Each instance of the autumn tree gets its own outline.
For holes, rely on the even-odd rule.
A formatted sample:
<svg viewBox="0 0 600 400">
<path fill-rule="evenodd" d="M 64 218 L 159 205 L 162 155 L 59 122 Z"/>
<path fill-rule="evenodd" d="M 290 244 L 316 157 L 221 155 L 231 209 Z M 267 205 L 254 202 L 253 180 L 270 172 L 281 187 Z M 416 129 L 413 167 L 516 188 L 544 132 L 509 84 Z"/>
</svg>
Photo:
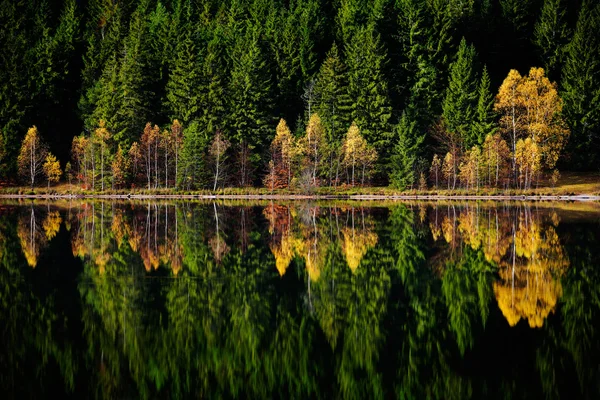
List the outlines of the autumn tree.
<svg viewBox="0 0 600 400">
<path fill-rule="evenodd" d="M 19 174 L 30 182 L 31 189 L 34 186 L 36 177 L 38 177 L 43 171 L 43 163 L 45 162 L 48 151 L 46 146 L 39 134 L 36 126 L 29 128 L 22 143 L 19 155 L 17 160 L 19 169 Z"/>
<path fill-rule="evenodd" d="M 318 114 L 314 113 L 310 118 L 306 131 L 305 136 L 301 138 L 299 145 L 304 156 L 304 166 L 310 173 L 312 184 L 316 186 L 318 177 L 321 170 L 323 161 L 326 157 L 328 148 L 325 135 L 325 131 L 320 118 Z"/>
<path fill-rule="evenodd" d="M 112 136 L 110 132 L 107 128 L 104 120 L 100 120 L 98 128 L 94 132 L 92 137 L 92 141 L 97 144 L 100 148 L 100 152 L 99 156 L 100 160 L 100 168 L 101 190 L 104 191 L 105 187 L 105 181 L 104 176 L 105 168 L 105 164 L 108 164 L 107 159 L 110 156 L 107 149 L 108 143 Z"/>
<path fill-rule="evenodd" d="M 152 180 L 154 177 L 154 188 L 158 187 L 158 163 L 160 139 L 160 128 L 156 125 L 153 126 L 148 122 L 145 127 L 139 143 L 139 153 L 141 157 L 141 161 L 143 162 L 143 169 L 146 175 L 148 189 L 150 189 L 152 184 Z"/>
<path fill-rule="evenodd" d="M 438 154 L 435 154 L 432 161 L 430 169 L 430 175 L 434 180 L 436 189 L 437 188 L 438 188 L 439 177 L 441 170 L 442 165 L 442 161 L 439 156 Z"/>
<path fill-rule="evenodd" d="M 82 182 L 87 184 L 87 172 L 89 159 L 88 154 L 89 140 L 85 135 L 81 135 L 73 138 L 72 142 L 71 151 L 71 156 L 72 160 L 75 165 L 75 171 L 77 179 L 81 186 Z"/>
<path fill-rule="evenodd" d="M 524 190 L 531 188 L 533 182 L 541 167 L 541 156 L 538 145 L 533 139 L 528 137 L 524 140 L 520 139 L 517 143 L 516 150 L 516 162 L 518 174 L 518 186 Z"/>
<path fill-rule="evenodd" d="M 215 191 L 220 180 L 224 172 L 224 164 L 226 160 L 226 153 L 230 146 L 230 142 L 225 138 L 220 130 L 217 130 L 211 143 L 209 149 L 209 154 L 211 157 L 212 164 L 214 172 L 214 176 L 213 191 Z"/>
<path fill-rule="evenodd" d="M 123 150 L 121 145 L 119 144 L 116 152 L 111 164 L 112 180 L 113 187 L 120 187 L 124 185 L 127 179 L 127 175 L 130 168 L 130 164 L 129 160 L 127 156 Z"/>
<path fill-rule="evenodd" d="M 456 157 L 449 151 L 444 158 L 442 166 L 442 173 L 447 182 L 448 189 L 455 189 L 456 185 L 457 175 L 458 170 Z"/>
<path fill-rule="evenodd" d="M 504 181 L 510 175 L 510 160 L 510 151 L 506 142 L 498 132 L 492 135 L 490 134 L 486 136 L 482 149 L 482 179 L 490 186 L 494 186 L 498 187 L 499 183 Z"/>
<path fill-rule="evenodd" d="M 288 126 L 285 120 L 281 119 L 276 128 L 276 134 L 270 147 L 272 164 L 269 168 L 268 182 L 267 186 L 274 188 L 290 187 L 293 172 L 292 167 L 293 153 L 295 144 L 294 139 Z"/>
<path fill-rule="evenodd" d="M 43 171 L 48 183 L 48 189 L 50 185 L 50 182 L 57 183 L 62 175 L 62 171 L 60 167 L 60 163 L 57 159 L 52 153 L 48 153 L 45 159 L 43 166 Z"/>
<path fill-rule="evenodd" d="M 554 167 L 569 136 L 569 130 L 561 115 L 562 107 L 562 101 L 558 95 L 555 83 L 551 83 L 545 76 L 543 69 L 533 67 L 530 71 L 528 76 L 523 77 L 515 70 L 511 70 L 501 86 L 496 99 L 495 108 L 501 115 L 500 124 L 503 131 L 510 139 L 513 155 L 513 170 L 516 175 L 516 144 L 519 139 L 532 138 L 539 148 L 542 165 L 550 169 Z"/>
<path fill-rule="evenodd" d="M 374 148 L 368 145 L 366 141 L 361 134 L 360 130 L 354 121 L 345 136 L 342 146 L 343 152 L 342 164 L 345 168 L 350 170 L 349 179 L 353 187 L 355 184 L 355 169 L 360 168 L 362 172 L 362 184 L 364 184 L 365 172 L 372 167 L 377 158 L 377 154 Z"/>
<path fill-rule="evenodd" d="M 177 185 L 179 181 L 179 166 L 181 149 L 183 145 L 183 129 L 181 124 L 176 118 L 171 125 L 171 135 L 170 140 L 175 159 L 174 161 L 175 175 L 175 184 Z"/>
</svg>

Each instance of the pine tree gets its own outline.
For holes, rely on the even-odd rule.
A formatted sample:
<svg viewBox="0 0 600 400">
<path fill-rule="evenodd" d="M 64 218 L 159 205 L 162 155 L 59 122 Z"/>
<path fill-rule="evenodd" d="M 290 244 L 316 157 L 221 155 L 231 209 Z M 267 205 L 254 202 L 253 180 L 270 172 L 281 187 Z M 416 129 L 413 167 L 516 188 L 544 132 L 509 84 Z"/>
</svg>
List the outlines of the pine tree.
<svg viewBox="0 0 600 400">
<path fill-rule="evenodd" d="M 197 121 L 194 121 L 183 128 L 183 143 L 181 155 L 181 162 L 178 186 L 184 189 L 199 188 L 203 187 L 206 183 L 208 178 L 206 167 L 206 155 L 209 142 L 209 138 L 204 130 L 199 125 Z"/>
<path fill-rule="evenodd" d="M 145 71 L 148 57 L 148 36 L 147 1 L 142 1 L 131 17 L 129 33 L 124 42 L 123 55 L 120 62 L 119 79 L 118 100 L 119 107 L 117 113 L 114 138 L 117 143 L 128 147 L 149 118 L 148 114 L 150 99 L 150 93 L 147 85 L 149 84 Z"/>
<path fill-rule="evenodd" d="M 201 61 L 194 34 L 194 30 L 191 24 L 183 24 L 181 34 L 178 39 L 166 89 L 167 106 L 172 119 L 180 119 L 185 125 L 199 117 L 203 111 L 201 105 L 201 100 L 204 89 L 204 83 L 201 79 Z"/>
<path fill-rule="evenodd" d="M 397 140 L 391 160 L 391 168 L 390 181 L 393 186 L 402 190 L 412 187 L 416 181 L 416 166 L 425 136 L 418 132 L 418 125 L 416 121 L 412 119 L 408 112 L 405 112 L 396 128 Z"/>
<path fill-rule="evenodd" d="M 560 71 L 563 57 L 564 48 L 568 42 L 570 34 L 566 21 L 566 10 L 562 0 L 545 0 L 540 17 L 535 26 L 534 35 L 534 41 L 540 52 L 547 74 L 550 78 L 554 78 Z"/>
<path fill-rule="evenodd" d="M 327 131 L 328 139 L 331 143 L 336 143 L 340 142 L 351 123 L 352 119 L 352 103 L 348 91 L 347 72 L 344 64 L 340 58 L 337 47 L 334 43 L 320 69 L 315 85 L 315 97 L 316 99 L 315 110 L 322 118 L 323 123 Z"/>
<path fill-rule="evenodd" d="M 386 55 L 380 43 L 379 35 L 374 32 L 371 27 L 365 27 L 357 30 L 350 41 L 346 46 L 346 60 L 348 68 L 348 77 L 350 98 L 354 101 L 352 116 L 368 143 L 375 146 L 380 154 L 385 154 L 391 137 L 389 122 L 391 115 L 391 110 L 384 70 L 386 62 Z"/>
<path fill-rule="evenodd" d="M 226 122 L 226 84 L 225 80 L 226 72 L 226 64 L 223 59 L 225 50 L 224 35 L 221 31 L 220 27 L 213 29 L 212 36 L 207 45 L 201 73 L 201 77 L 206 86 L 202 100 L 202 116 L 200 117 L 201 125 L 206 132 L 207 136 L 213 135 L 216 130 L 222 130 L 225 134 Z"/>
<path fill-rule="evenodd" d="M 566 56 L 561 84 L 562 88 L 561 93 L 564 103 L 564 114 L 571 129 L 572 136 L 570 141 L 568 150 L 576 167 L 596 167 L 600 159 L 600 39 L 597 34 L 600 30 L 600 6 L 589 1 L 582 6 L 573 37 L 566 50 Z"/>
<path fill-rule="evenodd" d="M 482 144 L 487 136 L 494 133 L 497 130 L 496 115 L 494 111 L 494 97 L 490 89 L 490 79 L 487 71 L 487 67 L 484 67 L 478 89 L 478 94 L 477 107 L 475 117 L 475 121 L 472 127 L 471 137 L 475 138 L 477 144 Z"/>
<path fill-rule="evenodd" d="M 267 64 L 264 51 L 261 45 L 261 33 L 259 28 L 247 25 L 244 34 L 238 37 L 232 51 L 231 57 L 233 62 L 229 87 L 228 98 L 229 102 L 228 133 L 233 143 L 238 145 L 247 144 L 253 152 L 260 153 L 268 148 L 271 125 L 273 121 L 272 108 L 272 80 Z M 259 160 L 254 160 L 255 166 Z"/>
<path fill-rule="evenodd" d="M 475 60 L 475 48 L 471 45 L 467 45 L 465 38 L 461 42 L 456 56 L 456 60 L 451 64 L 449 82 L 444 101 L 442 105 L 442 115 L 446 122 L 447 126 L 451 131 L 460 135 L 466 148 L 470 148 L 477 143 L 479 138 L 473 135 L 474 132 L 472 128 L 475 117 L 477 101 L 477 80 L 474 66 Z"/>
</svg>

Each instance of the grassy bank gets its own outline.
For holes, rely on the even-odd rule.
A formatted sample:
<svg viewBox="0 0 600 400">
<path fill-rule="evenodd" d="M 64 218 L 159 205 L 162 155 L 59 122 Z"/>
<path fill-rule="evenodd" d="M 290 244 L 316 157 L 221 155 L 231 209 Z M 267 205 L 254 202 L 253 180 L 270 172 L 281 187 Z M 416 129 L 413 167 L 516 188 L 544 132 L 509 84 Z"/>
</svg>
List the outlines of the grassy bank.
<svg viewBox="0 0 600 400">
<path fill-rule="evenodd" d="M 296 196 L 300 197 L 309 196 L 327 197 L 372 196 L 378 197 L 415 196 L 447 197 L 484 196 L 510 197 L 515 196 L 600 196 L 600 174 L 586 174 L 564 173 L 555 186 L 546 181 L 539 182 L 538 186 L 526 191 L 515 189 L 484 188 L 469 190 L 458 188 L 453 190 L 443 187 L 420 190 L 415 189 L 402 191 L 388 187 L 315 187 L 310 190 L 286 189 L 271 190 L 267 188 L 223 188 L 216 191 L 204 190 L 197 190 L 191 191 L 159 188 L 155 189 L 134 188 L 130 189 L 109 189 L 102 191 L 85 190 L 77 185 L 61 184 L 54 186 L 41 186 L 33 188 L 21 186 L 0 187 L 0 195 L 19 196 L 154 196 L 158 197 L 167 196 L 192 196 L 196 197 L 211 196 L 270 196 L 285 197 Z"/>
</svg>

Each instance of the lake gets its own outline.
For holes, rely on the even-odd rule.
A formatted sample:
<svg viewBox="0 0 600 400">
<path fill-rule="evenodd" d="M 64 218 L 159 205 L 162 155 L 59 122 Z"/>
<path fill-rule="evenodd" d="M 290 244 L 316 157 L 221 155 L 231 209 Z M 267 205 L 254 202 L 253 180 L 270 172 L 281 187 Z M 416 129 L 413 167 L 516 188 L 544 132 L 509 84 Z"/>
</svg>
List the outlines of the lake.
<svg viewBox="0 0 600 400">
<path fill-rule="evenodd" d="M 0 388 L 4 397 L 111 398 L 399 398 L 414 399 L 543 398 L 599 398 L 600 392 L 600 316 L 600 205 L 592 203 L 450 202 L 250 202 L 236 201 L 166 202 L 0 200 L 0 317 L 1 321 Z"/>
</svg>

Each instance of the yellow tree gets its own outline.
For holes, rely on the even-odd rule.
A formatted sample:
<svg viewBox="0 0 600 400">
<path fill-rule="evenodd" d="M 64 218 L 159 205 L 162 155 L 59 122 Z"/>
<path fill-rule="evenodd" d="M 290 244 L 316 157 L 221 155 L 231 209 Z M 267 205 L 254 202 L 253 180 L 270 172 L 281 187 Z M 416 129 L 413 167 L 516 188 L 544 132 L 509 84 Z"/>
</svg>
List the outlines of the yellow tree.
<svg viewBox="0 0 600 400">
<path fill-rule="evenodd" d="M 501 114 L 500 125 L 503 131 L 510 139 L 511 147 L 513 158 L 512 163 L 513 173 L 516 173 L 516 161 L 515 157 L 516 149 L 516 145 L 518 138 L 526 134 L 524 127 L 525 126 L 522 100 L 519 88 L 523 79 L 519 72 L 513 69 L 509 73 L 500 87 L 494 106 L 495 110 Z"/>
<path fill-rule="evenodd" d="M 327 149 L 327 145 L 324 128 L 321 120 L 318 114 L 315 113 L 311 115 L 306 131 L 306 135 L 302 138 L 301 145 L 305 159 L 305 166 L 310 172 L 311 179 L 313 185 L 317 185 L 317 178 L 322 161 L 326 157 Z"/>
<path fill-rule="evenodd" d="M 94 131 L 93 140 L 96 143 L 100 146 L 100 159 L 101 185 L 101 189 L 103 192 L 105 188 L 104 171 L 105 171 L 106 149 L 108 142 L 112 136 L 107 128 L 104 120 L 99 120 L 99 127 Z"/>
<path fill-rule="evenodd" d="M 543 69 L 534 67 L 530 70 L 529 75 L 523 77 L 515 70 L 511 70 L 501 86 L 496 97 L 495 109 L 501 114 L 500 124 L 502 129 L 510 138 L 513 155 L 513 171 L 516 178 L 516 144 L 519 139 L 529 137 L 538 145 L 541 159 L 542 165 L 550 169 L 554 168 L 562 150 L 566 144 L 569 135 L 569 131 L 564 120 L 561 115 L 562 103 L 557 91 L 556 84 L 551 82 L 545 75 Z"/>
<path fill-rule="evenodd" d="M 59 180 L 62 174 L 59 161 L 56 158 L 52 153 L 48 153 L 46 157 L 45 161 L 43 165 L 43 170 L 48 182 L 48 186 L 49 188 L 50 182 L 57 183 Z"/>
<path fill-rule="evenodd" d="M 350 173 L 352 187 L 355 183 L 355 166 L 360 160 L 361 154 L 364 153 L 367 145 L 366 142 L 362 136 L 358 127 L 354 121 L 345 136 L 342 146 L 343 146 L 343 156 L 342 163 L 344 167 L 351 170 L 351 175 Z"/>
<path fill-rule="evenodd" d="M 442 162 L 438 154 L 435 154 L 433 158 L 432 163 L 430 169 L 430 174 L 432 178 L 434 178 L 436 190 L 438 188 L 439 176 L 439 175 L 441 171 Z"/>
<path fill-rule="evenodd" d="M 506 142 L 499 133 L 487 135 L 483 144 L 482 155 L 482 178 L 486 181 L 489 186 L 498 186 L 499 182 L 507 178 L 509 167 L 510 151 Z"/>
<path fill-rule="evenodd" d="M 530 188 L 536 175 L 541 170 L 541 158 L 538 145 L 530 137 L 524 140 L 520 139 L 517 143 L 516 150 L 516 160 L 518 175 L 518 182 L 519 186 L 526 190 Z"/>
<path fill-rule="evenodd" d="M 292 164 L 294 144 L 294 139 L 288 126 L 285 120 L 281 119 L 276 128 L 276 134 L 270 147 L 273 164 L 272 173 L 272 181 L 270 185 L 278 188 L 286 186 L 289 187 L 291 183 L 292 175 Z"/>
<path fill-rule="evenodd" d="M 453 190 L 456 185 L 457 170 L 456 159 L 451 152 L 448 152 L 445 157 L 442 166 L 442 173 L 447 182 L 448 189 L 450 189 L 451 184 Z"/>
<path fill-rule="evenodd" d="M 550 169 L 554 168 L 562 150 L 565 146 L 570 133 L 561 115 L 563 103 L 558 94 L 556 83 L 552 83 L 545 75 L 543 68 L 531 68 L 528 76 L 524 77 L 518 91 L 522 99 L 524 113 L 524 123 L 527 131 L 539 148 L 542 165 Z"/>
<path fill-rule="evenodd" d="M 46 159 L 47 149 L 39 134 L 36 126 L 29 128 L 22 143 L 19 155 L 17 160 L 19 173 L 24 178 L 29 180 L 31 188 L 34 186 L 36 177 L 37 177 L 43 172 L 43 164 Z"/>
<path fill-rule="evenodd" d="M 469 188 L 473 189 L 475 186 L 479 187 L 479 175 L 481 160 L 481 149 L 477 146 L 475 146 L 465 155 L 464 160 L 460 165 L 460 177 L 463 182 L 468 190 Z"/>
<path fill-rule="evenodd" d="M 129 170 L 129 160 L 124 153 L 120 144 L 119 145 L 117 151 L 111 165 L 112 176 L 113 186 L 118 187 L 122 186 L 126 180 L 127 171 Z"/>
<path fill-rule="evenodd" d="M 171 125 L 171 139 L 172 149 L 174 153 L 175 159 L 175 186 L 178 183 L 179 157 L 180 152 L 183 145 L 183 129 L 181 124 L 176 118 Z"/>
</svg>

